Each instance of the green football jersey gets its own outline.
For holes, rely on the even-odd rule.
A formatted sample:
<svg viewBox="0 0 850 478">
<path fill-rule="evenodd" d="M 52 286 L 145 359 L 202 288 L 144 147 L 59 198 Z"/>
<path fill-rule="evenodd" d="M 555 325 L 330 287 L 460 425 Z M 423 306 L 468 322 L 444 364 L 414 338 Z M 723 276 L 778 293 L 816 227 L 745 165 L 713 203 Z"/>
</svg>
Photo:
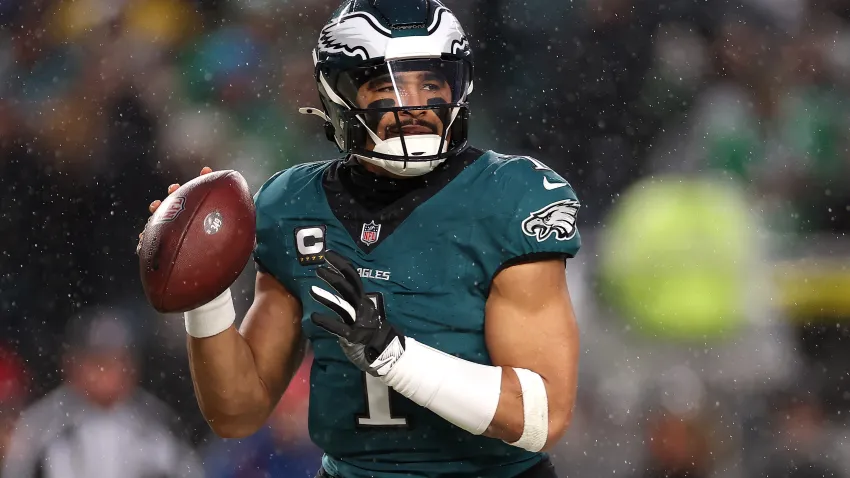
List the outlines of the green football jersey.
<svg viewBox="0 0 850 478">
<path fill-rule="evenodd" d="M 310 437 L 326 454 L 323 462 L 328 471 L 347 478 L 409 476 L 512 477 L 538 463 L 544 455 L 523 450 L 496 439 L 472 435 L 395 392 L 349 363 L 335 337 L 310 322 L 312 312 L 330 313 L 307 293 L 311 286 L 326 286 L 314 273 L 330 248 L 352 261 L 382 315 L 404 335 L 465 360 L 492 365 L 484 339 L 484 309 L 493 276 L 509 265 L 544 257 L 574 257 L 581 244 L 575 221 L 579 204 L 569 183 L 535 159 L 471 150 L 449 159 L 428 175 L 427 183 L 380 210 L 370 209 L 354 200 L 341 177 L 342 160 L 303 164 L 274 175 L 256 194 L 257 228 L 256 259 L 260 267 L 278 279 L 303 305 L 302 327 L 313 348 L 309 418 Z"/>
</svg>

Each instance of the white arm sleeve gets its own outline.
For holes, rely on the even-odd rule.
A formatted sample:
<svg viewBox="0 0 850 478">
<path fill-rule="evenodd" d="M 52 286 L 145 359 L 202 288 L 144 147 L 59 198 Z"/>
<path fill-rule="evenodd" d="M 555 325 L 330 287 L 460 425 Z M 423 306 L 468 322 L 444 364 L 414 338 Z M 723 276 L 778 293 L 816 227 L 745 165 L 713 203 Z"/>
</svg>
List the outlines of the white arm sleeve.
<svg viewBox="0 0 850 478">
<path fill-rule="evenodd" d="M 385 383 L 410 400 L 434 412 L 451 423 L 475 435 L 480 435 L 489 427 L 495 414 L 501 392 L 501 367 L 478 364 L 449 355 L 420 343 L 408 337 L 405 341 L 405 351 L 383 378 Z M 511 445 L 533 451 L 540 451 L 545 444 L 548 433 L 548 402 L 542 379 L 538 374 L 524 369 L 515 369 L 523 391 L 524 430 L 520 439 Z"/>
<path fill-rule="evenodd" d="M 499 399 L 501 387 L 501 368 L 473 363 L 447 354 L 406 337 L 404 352 L 383 379 L 387 385 L 414 402 L 434 412 L 453 424 L 475 435 L 480 435 L 488 428 L 495 414 Z"/>
</svg>

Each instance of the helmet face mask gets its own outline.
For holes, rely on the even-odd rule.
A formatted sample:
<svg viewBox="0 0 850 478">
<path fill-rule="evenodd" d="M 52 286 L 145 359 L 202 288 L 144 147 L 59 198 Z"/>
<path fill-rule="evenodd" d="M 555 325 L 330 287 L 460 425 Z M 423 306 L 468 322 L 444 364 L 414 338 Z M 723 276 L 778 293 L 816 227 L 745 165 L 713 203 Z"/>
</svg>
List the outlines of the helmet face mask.
<svg viewBox="0 0 850 478">
<path fill-rule="evenodd" d="M 467 96 L 472 90 L 472 64 L 467 39 L 455 17 L 436 0 L 412 0 L 397 2 L 422 4 L 416 11 L 426 12 L 421 25 L 397 27 L 374 4 L 375 0 L 351 0 L 337 11 L 336 15 L 323 29 L 314 57 L 318 87 L 328 123 L 326 129 L 341 151 L 355 155 L 397 176 L 415 176 L 428 173 L 447 158 L 467 148 L 468 114 Z"/>
</svg>

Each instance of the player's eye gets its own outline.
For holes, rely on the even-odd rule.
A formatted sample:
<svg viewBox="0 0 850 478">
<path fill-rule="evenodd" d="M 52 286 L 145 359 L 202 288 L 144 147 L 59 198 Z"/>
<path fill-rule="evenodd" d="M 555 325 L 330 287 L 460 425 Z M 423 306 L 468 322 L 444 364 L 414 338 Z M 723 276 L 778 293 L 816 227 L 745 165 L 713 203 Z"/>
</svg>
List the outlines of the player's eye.
<svg viewBox="0 0 850 478">
<path fill-rule="evenodd" d="M 427 90 L 428 91 L 438 91 L 441 89 L 441 85 L 440 85 L 436 83 L 427 83 L 423 85 L 423 89 Z"/>
</svg>

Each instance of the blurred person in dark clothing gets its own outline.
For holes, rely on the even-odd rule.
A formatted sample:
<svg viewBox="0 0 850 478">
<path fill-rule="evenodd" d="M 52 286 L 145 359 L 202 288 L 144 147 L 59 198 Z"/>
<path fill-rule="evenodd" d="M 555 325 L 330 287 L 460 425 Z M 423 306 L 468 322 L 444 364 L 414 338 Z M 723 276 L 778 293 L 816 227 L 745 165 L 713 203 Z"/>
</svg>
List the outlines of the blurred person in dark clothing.
<svg viewBox="0 0 850 478">
<path fill-rule="evenodd" d="M 110 478 L 114 477 L 145 478 L 200 477 L 204 474 L 194 453 L 176 430 L 177 420 L 166 406 L 137 386 L 137 364 L 141 348 L 125 312 L 104 307 L 78 317 L 70 323 L 67 335 L 69 346 L 63 360 L 64 384 L 24 411 L 13 435 L 2 474 L 3 478 L 65 477 Z"/>
</svg>

